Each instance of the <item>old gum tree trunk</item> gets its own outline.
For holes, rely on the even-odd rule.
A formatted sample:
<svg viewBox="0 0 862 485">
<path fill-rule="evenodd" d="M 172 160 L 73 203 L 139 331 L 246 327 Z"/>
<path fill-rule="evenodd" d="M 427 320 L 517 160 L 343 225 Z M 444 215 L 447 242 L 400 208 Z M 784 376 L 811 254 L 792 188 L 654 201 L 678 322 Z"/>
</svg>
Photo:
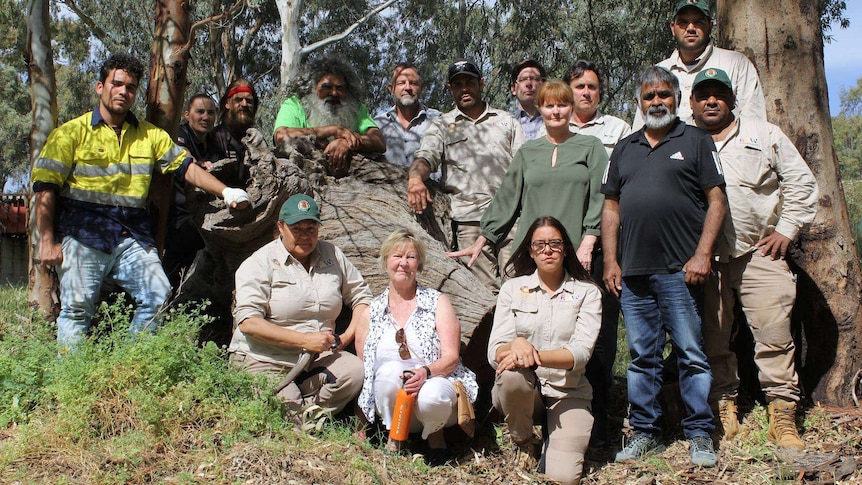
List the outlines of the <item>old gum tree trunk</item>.
<svg viewBox="0 0 862 485">
<path fill-rule="evenodd" d="M 794 312 L 794 330 L 802 332 L 802 345 L 797 349 L 801 383 L 805 393 L 816 401 L 837 405 L 850 405 L 854 376 L 862 364 L 862 303 L 862 275 L 856 253 L 834 151 L 823 59 L 823 46 L 818 0 L 800 0 L 789 2 L 778 0 L 724 0 L 717 3 L 717 17 L 719 29 L 718 44 L 723 47 L 743 52 L 757 67 L 767 102 L 767 117 L 787 134 L 810 166 L 818 182 L 820 196 L 817 216 L 810 229 L 802 234 L 800 248 L 793 252 L 793 261 L 798 267 L 799 282 L 797 303 Z"/>
</svg>

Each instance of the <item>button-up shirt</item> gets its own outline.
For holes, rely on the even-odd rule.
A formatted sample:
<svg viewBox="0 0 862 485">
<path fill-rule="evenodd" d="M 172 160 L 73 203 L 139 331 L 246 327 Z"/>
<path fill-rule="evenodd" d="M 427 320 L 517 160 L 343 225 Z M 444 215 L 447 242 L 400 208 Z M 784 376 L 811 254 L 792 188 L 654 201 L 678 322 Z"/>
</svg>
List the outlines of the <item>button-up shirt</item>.
<svg viewBox="0 0 862 485">
<path fill-rule="evenodd" d="M 415 154 L 415 158 L 422 158 L 428 162 L 432 173 L 441 167 L 442 173 L 441 183 L 451 195 L 452 219 L 459 222 L 478 222 L 496 192 L 514 155 L 525 140 L 521 126 L 509 113 L 487 106 L 485 110 L 475 121 L 456 108 L 434 120 L 422 138 L 419 150 Z"/>
<path fill-rule="evenodd" d="M 794 145 L 778 127 L 765 121 L 739 117 L 734 130 L 723 142 L 717 142 L 725 177 L 727 196 L 730 211 L 723 228 L 724 240 L 730 244 L 730 255 L 737 258 L 754 250 L 757 241 L 775 231 L 795 241 L 802 228 L 814 220 L 818 197 L 817 185 L 814 176 Z M 719 251 L 720 256 L 726 256 L 727 251 Z"/>
<path fill-rule="evenodd" d="M 381 131 L 385 139 L 387 148 L 384 154 L 389 163 L 409 168 L 414 160 L 414 152 L 419 149 L 422 137 L 434 119 L 442 115 L 440 111 L 426 107 L 420 104 L 419 112 L 409 123 L 406 128 L 402 126 L 394 106 L 390 109 L 374 117 L 375 122 Z M 432 179 L 439 181 L 441 172 L 437 171 L 431 175 Z"/>
<path fill-rule="evenodd" d="M 503 285 L 499 294 L 488 346 L 488 359 L 493 367 L 497 368 L 496 353 L 500 347 L 511 342 L 518 337 L 523 337 L 539 351 L 566 349 L 572 354 L 574 362 L 572 369 L 556 369 L 539 366 L 535 371 L 544 396 L 555 398 L 579 398 L 588 400 L 592 399 L 592 390 L 584 372 L 593 350 L 601 324 L 601 292 L 597 286 L 588 282 L 575 280 L 567 274 L 560 288 L 553 293 L 547 293 L 541 287 L 537 273 L 507 280 Z"/>
<path fill-rule="evenodd" d="M 544 128 L 544 122 L 537 108 L 535 115 L 531 115 L 521 107 L 520 103 L 516 101 L 515 105 L 510 112 L 518 121 L 523 129 L 526 140 L 532 140 L 538 137 L 540 130 Z"/>
<path fill-rule="evenodd" d="M 342 310 L 342 302 L 354 308 L 358 305 L 371 303 L 372 295 L 368 286 L 359 272 L 336 246 L 325 241 L 320 241 L 311 256 L 309 271 L 289 253 L 280 238 L 260 248 L 241 264 L 236 273 L 236 298 L 234 312 L 235 327 L 229 351 L 248 355 L 260 361 L 293 366 L 301 352 L 300 348 L 286 348 L 246 337 L 238 327 L 241 322 L 252 317 L 262 318 L 276 325 L 300 332 L 335 331 L 335 320 Z"/>
</svg>

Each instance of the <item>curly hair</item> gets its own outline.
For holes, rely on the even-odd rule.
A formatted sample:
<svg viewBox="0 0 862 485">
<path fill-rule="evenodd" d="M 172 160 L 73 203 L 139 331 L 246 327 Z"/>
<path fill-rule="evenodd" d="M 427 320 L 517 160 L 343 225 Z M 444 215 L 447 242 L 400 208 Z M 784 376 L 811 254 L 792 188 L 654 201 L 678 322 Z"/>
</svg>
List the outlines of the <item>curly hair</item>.
<svg viewBox="0 0 862 485">
<path fill-rule="evenodd" d="M 135 76 L 136 80 L 140 82 L 143 76 L 144 70 L 144 66 L 141 61 L 129 54 L 122 53 L 112 55 L 100 66 L 100 76 L 99 81 L 103 83 L 107 80 L 110 71 L 118 69 L 125 71 Z"/>
<path fill-rule="evenodd" d="M 300 98 L 315 91 L 317 83 L 325 74 L 334 74 L 343 78 L 347 86 L 347 93 L 356 100 L 361 99 L 364 93 L 364 87 L 361 80 L 352 65 L 340 58 L 333 56 L 325 56 L 317 58 L 308 59 L 302 67 L 298 75 L 290 81 L 286 89 L 287 96 L 296 96 Z"/>
</svg>

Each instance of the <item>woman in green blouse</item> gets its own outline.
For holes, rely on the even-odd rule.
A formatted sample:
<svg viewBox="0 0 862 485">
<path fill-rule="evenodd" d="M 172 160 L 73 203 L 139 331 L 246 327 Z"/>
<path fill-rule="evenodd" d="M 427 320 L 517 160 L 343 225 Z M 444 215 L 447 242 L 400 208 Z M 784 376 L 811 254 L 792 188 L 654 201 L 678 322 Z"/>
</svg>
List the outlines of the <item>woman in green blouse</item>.
<svg viewBox="0 0 862 485">
<path fill-rule="evenodd" d="M 481 221 L 481 234 L 473 245 L 448 255 L 452 257 L 471 257 L 468 266 L 472 265 L 486 243 L 495 244 L 505 238 L 519 217 L 526 221 L 532 221 L 541 216 L 551 216 L 561 221 L 575 246 L 578 259 L 586 269 L 590 270 L 593 249 L 599 234 L 603 196 L 600 192 L 602 177 L 608 162 L 607 151 L 596 137 L 572 133 L 569 129 L 569 121 L 572 115 L 574 98 L 570 86 L 559 80 L 548 80 L 540 86 L 536 98 L 547 132 L 545 136 L 526 142 L 516 154 L 501 184 Z M 526 225 L 520 225 L 513 239 L 514 248 L 519 246 L 527 229 Z"/>
</svg>

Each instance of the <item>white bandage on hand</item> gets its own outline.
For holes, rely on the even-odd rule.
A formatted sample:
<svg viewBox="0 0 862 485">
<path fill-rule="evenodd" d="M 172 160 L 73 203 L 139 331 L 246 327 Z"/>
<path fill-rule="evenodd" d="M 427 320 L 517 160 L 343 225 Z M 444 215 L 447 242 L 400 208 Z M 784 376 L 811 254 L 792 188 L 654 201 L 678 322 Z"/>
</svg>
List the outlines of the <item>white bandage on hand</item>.
<svg viewBox="0 0 862 485">
<path fill-rule="evenodd" d="M 242 189 L 236 188 L 226 187 L 222 192 L 222 196 L 225 202 L 228 206 L 232 206 L 234 203 L 239 204 L 243 202 L 250 202 L 250 197 L 246 191 Z"/>
</svg>

